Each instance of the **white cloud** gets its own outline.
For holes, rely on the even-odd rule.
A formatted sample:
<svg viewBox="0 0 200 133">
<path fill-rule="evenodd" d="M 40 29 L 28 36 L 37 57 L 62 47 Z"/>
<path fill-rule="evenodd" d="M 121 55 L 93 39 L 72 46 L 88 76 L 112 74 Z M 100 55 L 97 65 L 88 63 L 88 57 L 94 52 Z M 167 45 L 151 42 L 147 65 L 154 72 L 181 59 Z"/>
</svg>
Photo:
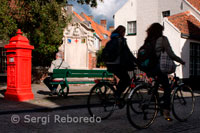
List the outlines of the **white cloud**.
<svg viewBox="0 0 200 133">
<path fill-rule="evenodd" d="M 106 19 L 108 23 L 108 26 L 110 26 L 114 24 L 113 19 L 113 15 L 129 0 L 104 0 L 104 2 L 99 2 L 101 1 L 97 0 L 98 4 L 97 3 L 97 8 L 91 8 L 90 6 L 86 5 L 82 5 L 78 4 L 75 2 L 68 2 L 71 3 L 74 5 L 74 10 L 78 13 L 84 12 L 85 13 L 88 15 L 92 15 L 94 16 L 94 20 L 99 23 L 101 19 Z"/>
<path fill-rule="evenodd" d="M 104 2 L 101 2 L 98 0 L 98 3 L 97 8 L 90 8 L 91 10 L 92 15 L 95 16 L 103 16 L 107 19 L 112 19 L 114 14 L 115 14 L 115 12 L 121 8 L 127 0 L 104 0 Z"/>
</svg>

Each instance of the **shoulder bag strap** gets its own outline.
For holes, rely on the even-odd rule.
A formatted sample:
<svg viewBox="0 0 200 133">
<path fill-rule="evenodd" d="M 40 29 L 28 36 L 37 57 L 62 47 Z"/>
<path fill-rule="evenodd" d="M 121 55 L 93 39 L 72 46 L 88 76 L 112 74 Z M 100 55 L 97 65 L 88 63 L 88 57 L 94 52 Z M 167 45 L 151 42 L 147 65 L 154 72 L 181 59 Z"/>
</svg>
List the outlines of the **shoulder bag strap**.
<svg viewBox="0 0 200 133">
<path fill-rule="evenodd" d="M 165 49 L 163 45 L 164 40 L 164 36 L 162 36 L 162 51 L 160 52 L 165 52 Z"/>
<path fill-rule="evenodd" d="M 57 69 L 59 69 L 61 66 L 63 62 L 63 58 L 62 61 Z"/>
</svg>

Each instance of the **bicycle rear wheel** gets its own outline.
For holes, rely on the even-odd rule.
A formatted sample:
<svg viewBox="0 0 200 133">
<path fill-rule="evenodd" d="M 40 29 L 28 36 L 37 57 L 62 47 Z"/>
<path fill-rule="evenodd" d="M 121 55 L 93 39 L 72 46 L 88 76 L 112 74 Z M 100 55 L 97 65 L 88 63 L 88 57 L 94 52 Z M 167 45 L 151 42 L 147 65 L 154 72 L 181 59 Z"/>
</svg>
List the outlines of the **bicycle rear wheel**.
<svg viewBox="0 0 200 133">
<path fill-rule="evenodd" d="M 69 93 L 69 88 L 64 85 L 61 85 L 61 88 L 59 90 L 59 96 L 63 96 L 64 98 L 68 98 L 67 97 Z"/>
<path fill-rule="evenodd" d="M 195 100 L 195 99 L 192 89 L 188 86 L 184 84 L 180 86 L 176 89 L 175 90 L 172 97 L 172 112 L 175 118 L 180 121 L 182 122 L 187 120 L 192 114 L 194 110 Z"/>
<path fill-rule="evenodd" d="M 127 116 L 129 121 L 135 128 L 139 129 L 143 129 L 148 127 L 152 124 L 156 117 L 158 112 L 158 103 L 156 95 L 155 95 L 151 92 L 147 86 L 140 86 L 139 88 L 132 90 L 134 91 L 130 93 L 130 96 L 128 100 L 127 109 Z"/>
<path fill-rule="evenodd" d="M 90 115 L 95 117 L 99 117 L 103 120 L 108 118 L 112 114 L 114 110 L 115 102 L 114 89 L 112 85 L 106 82 L 101 82 L 97 84 L 96 84 L 91 90 L 89 95 L 87 103 L 88 107 L 88 110 Z"/>
</svg>

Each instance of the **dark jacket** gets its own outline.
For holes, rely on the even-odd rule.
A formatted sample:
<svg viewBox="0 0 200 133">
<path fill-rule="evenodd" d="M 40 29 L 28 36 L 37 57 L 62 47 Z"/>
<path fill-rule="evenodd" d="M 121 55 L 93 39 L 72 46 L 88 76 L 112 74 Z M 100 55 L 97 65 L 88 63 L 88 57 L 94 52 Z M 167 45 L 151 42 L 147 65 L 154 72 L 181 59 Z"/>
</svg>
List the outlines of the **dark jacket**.
<svg viewBox="0 0 200 133">
<path fill-rule="evenodd" d="M 128 46 L 125 38 L 124 37 L 120 37 L 119 34 L 115 33 L 111 35 L 111 39 L 113 39 L 116 45 L 115 49 L 118 53 L 118 55 L 119 55 L 115 61 L 111 62 L 106 62 L 106 64 L 113 65 L 120 65 L 127 70 L 133 70 L 135 66 L 135 62 L 137 61 L 135 57 L 130 50 Z"/>
</svg>

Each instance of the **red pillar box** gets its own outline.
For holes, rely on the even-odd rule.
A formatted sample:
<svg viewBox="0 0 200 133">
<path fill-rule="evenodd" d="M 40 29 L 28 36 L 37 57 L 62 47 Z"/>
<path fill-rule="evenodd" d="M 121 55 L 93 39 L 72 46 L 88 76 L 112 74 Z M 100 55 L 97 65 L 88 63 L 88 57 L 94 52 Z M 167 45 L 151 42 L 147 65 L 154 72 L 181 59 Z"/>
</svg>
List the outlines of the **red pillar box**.
<svg viewBox="0 0 200 133">
<path fill-rule="evenodd" d="M 17 32 L 17 36 L 15 36 L 10 39 L 10 43 L 6 45 L 5 46 L 7 57 L 7 89 L 5 93 L 5 99 L 9 100 L 18 101 L 24 101 L 29 100 L 34 98 L 31 87 L 31 66 L 32 50 L 35 48 L 29 44 L 29 40 L 26 37 L 22 36 L 22 33 L 20 29 Z"/>
</svg>

